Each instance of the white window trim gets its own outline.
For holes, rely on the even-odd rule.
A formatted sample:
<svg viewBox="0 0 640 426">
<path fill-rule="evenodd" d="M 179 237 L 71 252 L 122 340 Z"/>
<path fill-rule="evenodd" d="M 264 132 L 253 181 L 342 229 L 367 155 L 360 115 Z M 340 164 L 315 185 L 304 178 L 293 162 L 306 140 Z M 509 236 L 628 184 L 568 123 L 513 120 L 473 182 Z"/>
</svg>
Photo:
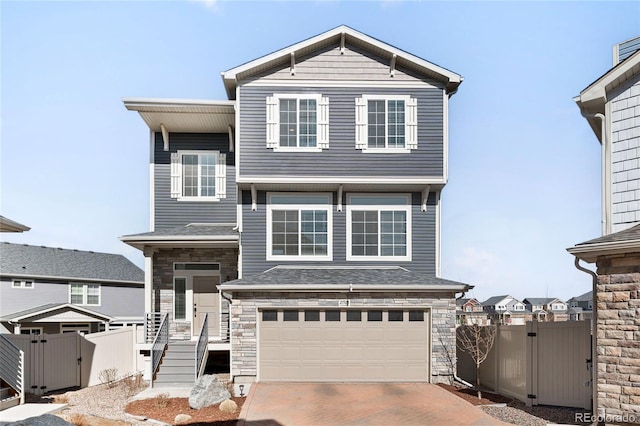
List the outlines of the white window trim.
<svg viewBox="0 0 640 426">
<path fill-rule="evenodd" d="M 26 289 L 30 290 L 34 288 L 35 286 L 35 281 L 33 280 L 12 280 L 12 288 L 19 289 Z M 26 282 L 30 282 L 32 286 L 26 286 Z M 15 284 L 18 283 L 18 285 Z"/>
<path fill-rule="evenodd" d="M 271 97 L 267 97 L 267 148 L 271 148 L 275 152 L 291 153 L 294 152 L 322 152 L 323 149 L 329 149 L 329 98 L 317 93 L 274 93 Z M 280 147 L 280 116 L 279 112 L 280 104 L 281 99 L 296 99 L 299 107 L 299 101 L 311 99 L 316 100 L 316 147 Z M 300 134 L 299 131 L 299 108 L 298 110 L 297 122 L 298 128 L 296 143 L 299 145 Z"/>
<path fill-rule="evenodd" d="M 68 326 L 72 324 L 75 325 L 82 326 L 82 330 L 80 327 L 73 327 L 73 329 L 66 331 L 69 332 L 73 332 L 73 331 L 82 333 L 83 331 L 87 334 L 91 334 L 91 324 L 89 323 L 77 323 L 73 322 L 75 323 L 60 323 L 60 333 L 64 333 L 64 328 L 67 328 L 64 326 Z"/>
<path fill-rule="evenodd" d="M 69 303 L 78 306 L 102 306 L 102 293 L 101 295 L 102 286 L 101 284 L 93 283 L 71 282 L 69 284 Z M 88 299 L 88 285 L 98 285 L 98 294 L 99 304 L 91 304 L 87 303 Z M 83 291 L 82 295 L 83 297 L 83 302 L 79 304 L 72 302 L 72 289 L 71 291 L 73 285 L 82 285 Z"/>
<path fill-rule="evenodd" d="M 267 193 L 266 224 L 266 260 L 271 261 L 333 261 L 333 198 L 331 193 L 303 193 L 281 192 Z M 297 256 L 281 255 L 272 255 L 272 216 L 273 210 L 325 210 L 327 213 L 327 256 L 298 255 Z M 271 199 L 275 196 L 326 196 L 328 200 L 327 204 L 272 204 Z M 299 234 L 301 232 L 299 227 Z"/>
<path fill-rule="evenodd" d="M 227 182 L 226 175 L 226 154 L 216 150 L 179 150 L 171 154 L 171 198 L 177 199 L 177 201 L 188 202 L 217 202 L 226 197 L 226 186 Z M 215 174 L 216 186 L 215 188 L 216 196 L 183 196 L 183 190 L 182 159 L 184 155 L 214 155 L 216 159 L 215 168 Z"/>
<path fill-rule="evenodd" d="M 356 149 L 361 149 L 363 153 L 377 154 L 404 153 L 408 153 L 417 148 L 417 98 L 406 95 L 387 95 L 383 94 L 377 95 L 363 94 L 360 98 L 356 98 Z M 390 147 L 378 148 L 368 148 L 368 102 L 373 100 L 381 100 L 385 101 L 394 100 L 401 100 L 405 102 L 405 148 Z M 388 110 L 385 115 L 385 145 L 388 145 Z"/>
<path fill-rule="evenodd" d="M 353 193 L 347 195 L 346 234 L 346 261 L 402 262 L 410 262 L 412 259 L 412 213 L 411 194 L 407 194 L 403 193 L 399 194 L 367 193 Z M 406 211 L 406 256 L 356 256 L 352 255 L 352 210 L 361 211 L 365 210 L 374 211 Z M 355 196 L 379 197 L 381 198 L 391 196 L 403 196 L 406 200 L 406 204 L 392 205 L 351 205 L 351 198 Z M 378 230 L 378 246 L 380 249 L 380 230 Z M 377 226 L 380 227 L 380 221 Z"/>
</svg>

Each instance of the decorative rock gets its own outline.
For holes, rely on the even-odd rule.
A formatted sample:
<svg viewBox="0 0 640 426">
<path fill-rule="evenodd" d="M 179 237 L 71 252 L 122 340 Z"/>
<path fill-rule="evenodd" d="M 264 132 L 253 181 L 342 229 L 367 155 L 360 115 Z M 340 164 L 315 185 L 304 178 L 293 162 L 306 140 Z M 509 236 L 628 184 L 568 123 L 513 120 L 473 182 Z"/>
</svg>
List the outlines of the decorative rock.
<svg viewBox="0 0 640 426">
<path fill-rule="evenodd" d="M 227 399 L 220 404 L 219 408 L 222 412 L 231 414 L 236 412 L 238 408 L 237 404 L 233 400 L 229 399 Z"/>
<path fill-rule="evenodd" d="M 196 382 L 190 393 L 189 400 L 189 406 L 193 409 L 199 409 L 219 403 L 230 398 L 231 396 L 225 386 L 215 376 L 209 375 L 202 375 Z"/>
<path fill-rule="evenodd" d="M 8 426 L 73 426 L 73 424 L 66 421 L 59 417 L 55 416 L 51 414 L 45 414 L 40 416 L 27 418 L 27 419 L 8 424 Z"/>
<path fill-rule="evenodd" d="M 174 421 L 175 424 L 183 424 L 191 420 L 192 418 L 192 416 L 185 414 L 179 414 L 175 416 Z"/>
</svg>

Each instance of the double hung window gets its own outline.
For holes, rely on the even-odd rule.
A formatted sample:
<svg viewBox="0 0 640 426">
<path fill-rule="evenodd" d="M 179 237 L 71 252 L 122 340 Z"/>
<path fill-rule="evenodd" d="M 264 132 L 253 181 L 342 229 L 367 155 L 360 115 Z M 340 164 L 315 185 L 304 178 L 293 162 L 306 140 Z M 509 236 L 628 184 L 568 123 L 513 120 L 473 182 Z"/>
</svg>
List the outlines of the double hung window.
<svg viewBox="0 0 640 426">
<path fill-rule="evenodd" d="M 178 151 L 171 154 L 171 197 L 184 201 L 215 201 L 226 197 L 226 154 L 215 151 Z"/>
<path fill-rule="evenodd" d="M 100 300 L 101 296 L 100 291 L 100 284 L 93 284 L 71 283 L 70 286 L 70 303 L 78 305 L 93 305 L 95 306 L 100 305 Z"/>
<path fill-rule="evenodd" d="M 276 94 L 267 98 L 267 147 L 279 151 L 303 150 L 318 151 L 329 146 L 328 136 L 328 109 L 329 99 L 316 94 Z"/>
<path fill-rule="evenodd" d="M 417 99 L 406 96 L 364 95 L 360 98 L 356 98 L 356 148 L 361 149 L 365 152 L 407 152 L 413 149 L 417 149 Z"/>
<path fill-rule="evenodd" d="M 332 260 L 332 224 L 331 195 L 327 194 L 269 194 L 267 212 L 267 260 Z"/>
<path fill-rule="evenodd" d="M 347 260 L 368 260 L 411 261 L 411 208 L 409 195 L 349 195 L 347 201 Z"/>
</svg>

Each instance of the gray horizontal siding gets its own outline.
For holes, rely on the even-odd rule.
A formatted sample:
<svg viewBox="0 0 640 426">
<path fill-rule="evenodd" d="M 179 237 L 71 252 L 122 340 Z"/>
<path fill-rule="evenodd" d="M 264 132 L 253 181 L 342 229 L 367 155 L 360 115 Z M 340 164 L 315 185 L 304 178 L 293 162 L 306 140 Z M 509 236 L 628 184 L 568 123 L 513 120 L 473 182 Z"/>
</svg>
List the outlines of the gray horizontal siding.
<svg viewBox="0 0 640 426">
<path fill-rule="evenodd" d="M 57 282 L 35 281 L 33 289 L 12 288 L 12 280 L 4 277 L 0 282 L 0 311 L 2 316 L 51 303 L 68 303 L 70 288 L 68 282 Z M 83 306 L 89 309 L 109 316 L 144 316 L 144 290 L 143 286 L 131 287 L 119 285 L 109 285 L 101 284 L 101 306 Z"/>
<path fill-rule="evenodd" d="M 252 78 L 287 80 L 313 80 L 317 79 L 326 80 L 335 80 L 412 81 L 421 81 L 425 79 L 402 67 L 397 67 L 393 77 L 390 76 L 390 64 L 391 58 L 383 58 L 365 50 L 347 43 L 343 54 L 341 54 L 339 45 L 328 46 L 309 55 L 296 58 L 295 69 L 295 76 L 290 74 L 290 61 L 263 72 Z"/>
<path fill-rule="evenodd" d="M 618 63 L 621 62 L 633 54 L 636 50 L 640 49 L 640 36 L 632 39 L 625 42 L 621 43 L 616 46 L 618 50 Z"/>
<path fill-rule="evenodd" d="M 191 223 L 236 223 L 236 208 L 237 196 L 235 178 L 235 158 L 234 153 L 230 152 L 228 134 L 170 133 L 170 151 L 164 151 L 161 133 L 156 133 L 154 155 L 154 166 L 155 230 L 185 225 Z M 227 193 L 226 198 L 216 202 L 191 202 L 179 201 L 170 197 L 171 184 L 170 179 L 170 168 L 171 154 L 179 150 L 214 150 L 227 154 Z"/>
<path fill-rule="evenodd" d="M 335 206 L 337 197 L 334 192 L 333 225 L 333 262 L 276 262 L 266 261 L 266 192 L 258 191 L 258 211 L 251 211 L 251 198 L 250 191 L 242 191 L 242 200 L 243 228 L 241 236 L 242 250 L 242 275 L 246 276 L 262 272 L 274 266 L 283 264 L 300 265 L 366 266 L 371 265 L 402 266 L 412 271 L 435 275 L 436 241 L 436 193 L 431 193 L 429 197 L 427 212 L 421 212 L 421 194 L 417 193 L 412 194 L 412 246 L 413 250 L 411 262 L 355 262 L 346 260 L 346 199 L 347 193 L 343 194 L 343 212 L 337 212 Z"/>
<path fill-rule="evenodd" d="M 443 105 L 442 90 L 435 88 L 413 89 L 363 88 L 296 88 L 243 86 L 240 90 L 240 130 L 239 134 L 240 148 L 240 176 L 310 176 L 403 177 L 443 176 Z M 306 93 L 319 93 L 329 97 L 329 124 L 330 147 L 320 152 L 282 153 L 266 148 L 266 97 L 276 93 Z M 381 94 L 410 95 L 418 99 L 418 149 L 405 154 L 374 154 L 355 149 L 355 99 L 363 94 Z"/>
</svg>

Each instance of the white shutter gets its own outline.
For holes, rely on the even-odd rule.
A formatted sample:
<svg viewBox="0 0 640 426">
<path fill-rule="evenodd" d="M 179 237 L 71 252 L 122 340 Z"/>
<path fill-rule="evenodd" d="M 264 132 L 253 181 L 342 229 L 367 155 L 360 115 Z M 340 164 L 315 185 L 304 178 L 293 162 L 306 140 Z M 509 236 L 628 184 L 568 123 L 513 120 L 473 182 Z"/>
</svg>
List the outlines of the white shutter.
<svg viewBox="0 0 640 426">
<path fill-rule="evenodd" d="M 319 103 L 318 107 L 317 124 L 317 147 L 323 149 L 329 148 L 329 97 L 321 97 Z"/>
<path fill-rule="evenodd" d="M 171 153 L 171 163 L 170 167 L 171 173 L 171 198 L 176 198 L 180 197 L 181 193 L 181 166 L 180 155 L 176 152 Z"/>
<path fill-rule="evenodd" d="M 406 120 L 405 124 L 406 144 L 406 148 L 411 149 L 418 149 L 417 122 L 417 98 L 410 98 L 406 103 L 406 110 L 405 114 Z"/>
<path fill-rule="evenodd" d="M 363 98 L 356 98 L 355 101 L 356 111 L 355 109 L 356 125 L 356 136 L 355 141 L 356 149 L 366 149 L 368 145 L 367 141 L 368 137 L 367 128 L 367 100 Z"/>
<path fill-rule="evenodd" d="M 216 196 L 221 199 L 226 198 L 226 154 L 220 152 L 217 157 L 217 163 L 215 168 L 216 186 Z"/>
<path fill-rule="evenodd" d="M 277 97 L 272 96 L 266 98 L 266 144 L 267 148 L 275 148 L 279 146 L 279 101 Z"/>
</svg>

